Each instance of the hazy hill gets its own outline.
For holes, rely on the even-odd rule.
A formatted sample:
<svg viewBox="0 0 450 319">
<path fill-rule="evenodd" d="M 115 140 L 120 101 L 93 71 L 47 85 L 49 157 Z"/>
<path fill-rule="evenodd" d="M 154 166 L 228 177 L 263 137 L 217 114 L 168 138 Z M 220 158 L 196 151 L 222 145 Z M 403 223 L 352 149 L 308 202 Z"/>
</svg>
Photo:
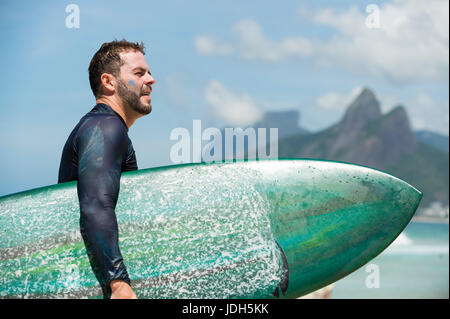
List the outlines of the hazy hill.
<svg viewBox="0 0 450 319">
<path fill-rule="evenodd" d="M 436 133 L 428 131 L 422 130 L 420 131 L 416 131 L 415 134 L 417 139 L 422 142 L 428 145 L 436 148 L 444 152 L 449 153 L 449 137 Z"/>
<path fill-rule="evenodd" d="M 307 130 L 299 126 L 300 116 L 300 112 L 296 110 L 288 110 L 286 111 L 266 112 L 261 120 L 250 126 L 242 127 L 242 131 L 252 127 L 256 135 L 255 141 L 256 145 L 264 144 L 268 141 L 273 139 L 270 133 L 270 128 L 278 128 L 278 140 L 286 138 L 290 136 L 297 136 L 309 134 Z M 249 148 L 248 139 L 244 133 L 236 135 L 243 137 L 243 146 L 244 154 L 237 154 L 237 158 L 248 158 L 249 154 Z M 226 141 L 225 137 L 226 133 L 224 128 L 221 131 L 222 143 L 222 158 L 225 159 L 225 147 Z M 234 158 L 236 158 L 236 151 L 237 138 L 233 136 L 233 144 Z M 258 136 L 258 128 L 265 128 L 266 136 Z M 231 126 L 229 126 L 234 130 L 237 129 Z M 255 154 L 251 151 L 250 149 L 250 154 Z M 256 146 L 255 153 L 258 149 Z M 267 149 L 267 153 L 269 153 L 269 149 Z"/>
</svg>

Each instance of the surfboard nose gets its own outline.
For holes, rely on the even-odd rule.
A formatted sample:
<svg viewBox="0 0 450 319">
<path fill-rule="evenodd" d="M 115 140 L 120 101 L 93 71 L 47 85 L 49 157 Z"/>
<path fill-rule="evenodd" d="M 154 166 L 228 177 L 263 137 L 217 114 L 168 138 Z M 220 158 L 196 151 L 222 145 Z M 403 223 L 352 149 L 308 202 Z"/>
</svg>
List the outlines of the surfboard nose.
<svg viewBox="0 0 450 319">
<path fill-rule="evenodd" d="M 290 277 L 290 287 L 300 287 L 293 290 L 288 288 L 287 297 L 297 297 L 325 286 L 347 275 L 365 264 L 383 251 L 402 231 L 413 217 L 422 197 L 422 193 L 404 181 L 386 173 L 365 167 L 342 163 L 319 161 L 293 161 L 284 163 L 291 169 L 282 169 L 287 175 L 277 174 L 277 181 L 273 184 L 274 190 L 266 192 L 272 205 L 271 220 L 274 236 L 286 254 Z"/>
</svg>

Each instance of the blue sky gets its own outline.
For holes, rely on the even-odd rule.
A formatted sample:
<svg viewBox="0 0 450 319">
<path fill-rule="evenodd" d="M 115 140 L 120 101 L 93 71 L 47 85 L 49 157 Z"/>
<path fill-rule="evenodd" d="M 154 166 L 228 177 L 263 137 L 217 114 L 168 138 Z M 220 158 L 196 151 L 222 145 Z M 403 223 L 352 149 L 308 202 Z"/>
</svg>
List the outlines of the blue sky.
<svg viewBox="0 0 450 319">
<path fill-rule="evenodd" d="M 203 127 L 235 127 L 257 119 L 264 111 L 295 109 L 301 113 L 300 125 L 311 131 L 323 129 L 339 120 L 349 103 L 364 86 L 374 91 L 385 113 L 400 103 L 406 107 L 413 129 L 426 129 L 448 135 L 449 120 L 448 77 L 448 1 L 397 0 L 393 1 L 284 1 L 276 4 L 272 1 L 72 1 L 0 1 L 0 57 L 3 75 L 0 79 L 0 108 L 1 124 L 0 195 L 56 183 L 62 148 L 70 132 L 82 116 L 92 108 L 95 102 L 89 87 L 87 70 L 90 59 L 103 42 L 125 38 L 130 41 L 143 41 L 147 49 L 147 60 L 157 83 L 153 86 L 151 115 L 138 120 L 129 132 L 137 154 L 139 168 L 145 168 L 170 164 L 169 151 L 175 142 L 168 138 L 175 127 L 184 127 L 191 131 L 193 119 L 201 119 Z M 66 28 L 66 6 L 72 3 L 80 8 L 80 28 Z M 379 26 L 368 28 L 366 7 L 375 2 L 379 9 Z"/>
</svg>

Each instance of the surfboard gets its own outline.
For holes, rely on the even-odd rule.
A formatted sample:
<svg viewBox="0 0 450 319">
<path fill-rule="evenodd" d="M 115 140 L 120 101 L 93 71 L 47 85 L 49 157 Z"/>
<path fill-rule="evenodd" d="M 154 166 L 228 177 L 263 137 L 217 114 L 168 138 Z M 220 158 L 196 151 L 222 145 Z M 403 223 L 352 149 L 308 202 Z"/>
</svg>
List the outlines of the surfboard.
<svg viewBox="0 0 450 319">
<path fill-rule="evenodd" d="M 334 282 L 361 267 L 383 251 L 404 229 L 416 211 L 422 196 L 421 192 L 402 180 L 383 172 L 366 167 L 339 162 L 303 159 L 272 160 L 187 164 L 139 170 L 122 174 L 116 213 L 119 225 L 120 248 L 131 279 L 133 288 L 139 298 L 296 298 Z M 102 293 L 91 269 L 79 230 L 79 206 L 75 181 L 36 189 L 0 197 L 0 298 L 100 298 Z"/>
</svg>

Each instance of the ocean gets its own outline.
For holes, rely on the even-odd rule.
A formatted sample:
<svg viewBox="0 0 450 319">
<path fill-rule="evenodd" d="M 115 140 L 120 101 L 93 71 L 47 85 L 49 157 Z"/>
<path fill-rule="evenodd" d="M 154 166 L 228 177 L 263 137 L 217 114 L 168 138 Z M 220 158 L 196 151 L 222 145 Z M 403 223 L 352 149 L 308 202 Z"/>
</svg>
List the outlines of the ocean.
<svg viewBox="0 0 450 319">
<path fill-rule="evenodd" d="M 415 222 L 411 222 L 400 235 L 388 248 L 366 265 L 335 283 L 331 295 L 332 299 L 414 299 L 419 298 L 434 299 L 449 298 L 449 224 Z"/>
</svg>

